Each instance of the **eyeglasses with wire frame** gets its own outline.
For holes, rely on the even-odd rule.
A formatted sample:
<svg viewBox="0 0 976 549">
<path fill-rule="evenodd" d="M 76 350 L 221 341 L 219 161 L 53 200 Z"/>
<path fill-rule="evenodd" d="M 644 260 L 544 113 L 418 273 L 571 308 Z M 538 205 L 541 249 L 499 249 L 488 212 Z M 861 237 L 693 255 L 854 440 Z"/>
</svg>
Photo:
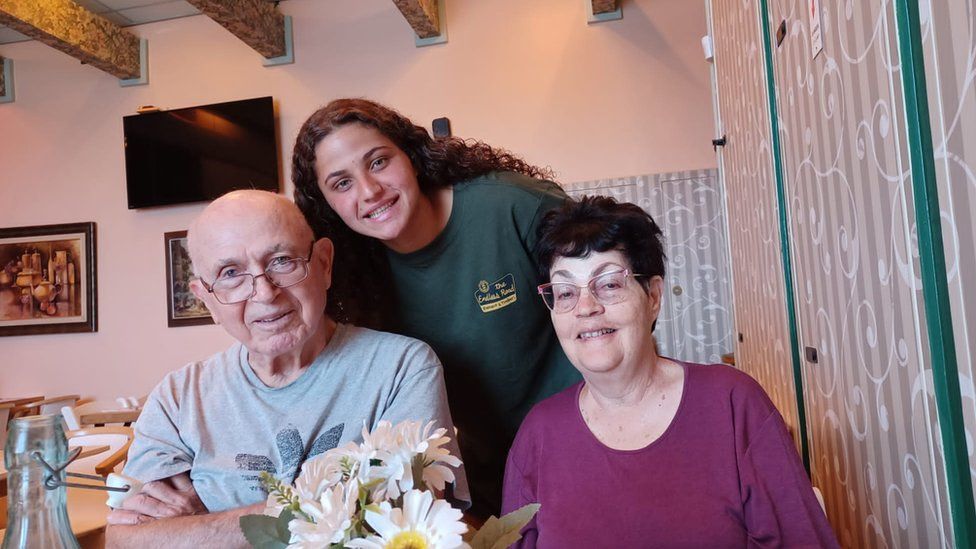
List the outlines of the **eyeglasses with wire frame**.
<svg viewBox="0 0 976 549">
<path fill-rule="evenodd" d="M 626 288 L 628 278 L 642 277 L 647 275 L 632 273 L 627 269 L 617 271 L 613 271 L 601 274 L 589 279 L 585 285 L 578 285 L 567 282 L 552 282 L 540 285 L 537 289 L 547 307 L 555 313 L 565 313 L 575 309 L 584 288 L 588 291 L 593 298 L 602 305 L 610 305 L 622 302 L 627 299 L 628 295 Z"/>
<path fill-rule="evenodd" d="M 227 305 L 234 304 L 246 301 L 256 294 L 256 279 L 264 276 L 273 285 L 280 288 L 290 287 L 304 281 L 308 275 L 308 265 L 314 250 L 314 241 L 307 258 L 300 257 L 294 258 L 283 256 L 273 258 L 262 274 L 256 275 L 246 272 L 238 274 L 225 274 L 231 270 L 224 270 L 212 284 L 208 284 L 201 278 L 200 280 L 205 289 L 215 297 L 218 302 Z"/>
</svg>

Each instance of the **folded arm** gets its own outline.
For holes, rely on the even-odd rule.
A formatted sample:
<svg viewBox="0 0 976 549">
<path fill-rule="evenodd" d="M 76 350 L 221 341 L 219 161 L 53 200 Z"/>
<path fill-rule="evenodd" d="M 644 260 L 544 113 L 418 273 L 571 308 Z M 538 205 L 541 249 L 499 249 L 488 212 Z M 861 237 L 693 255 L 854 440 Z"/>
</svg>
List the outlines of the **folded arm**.
<svg viewBox="0 0 976 549">
<path fill-rule="evenodd" d="M 157 546 L 164 540 L 167 547 L 211 547 L 218 548 L 249 547 L 239 528 L 239 517 L 248 514 L 260 514 L 264 508 L 264 503 L 210 514 L 197 495 L 186 472 L 169 478 L 147 483 L 138 493 L 126 499 L 120 508 L 109 513 L 106 535 L 106 548 L 117 548 Z"/>
</svg>

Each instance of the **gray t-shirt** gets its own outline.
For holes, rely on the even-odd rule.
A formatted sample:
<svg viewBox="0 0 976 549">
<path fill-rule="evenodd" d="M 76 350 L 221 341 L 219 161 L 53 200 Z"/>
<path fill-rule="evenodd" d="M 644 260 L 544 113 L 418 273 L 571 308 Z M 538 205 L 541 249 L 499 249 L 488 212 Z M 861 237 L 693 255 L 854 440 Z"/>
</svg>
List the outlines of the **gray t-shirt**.
<svg viewBox="0 0 976 549">
<path fill-rule="evenodd" d="M 150 395 L 139 418 L 124 473 L 145 483 L 188 471 L 198 494 L 211 513 L 252 504 L 266 499 L 257 476 L 266 470 L 281 480 L 291 483 L 307 459 L 352 440 L 360 441 L 363 425 L 372 430 L 380 421 L 435 420 L 437 427 L 446 427 L 453 441 L 447 447 L 453 455 L 460 456 L 446 399 L 441 363 L 428 345 L 412 338 L 340 324 L 325 349 L 297 380 L 284 387 L 266 387 L 247 362 L 247 349 L 238 343 L 202 362 L 192 363 L 166 376 Z M 456 471 L 455 499 L 470 501 L 463 466 Z"/>
</svg>

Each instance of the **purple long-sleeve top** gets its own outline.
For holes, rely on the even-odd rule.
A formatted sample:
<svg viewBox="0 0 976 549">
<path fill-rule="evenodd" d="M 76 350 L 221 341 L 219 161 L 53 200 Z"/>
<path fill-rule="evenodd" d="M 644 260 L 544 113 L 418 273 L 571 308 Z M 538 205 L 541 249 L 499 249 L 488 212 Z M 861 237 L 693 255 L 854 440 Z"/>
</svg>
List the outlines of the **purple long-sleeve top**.
<svg viewBox="0 0 976 549">
<path fill-rule="evenodd" d="M 724 365 L 683 364 L 685 376 L 681 400 L 672 422 L 661 437 L 642 449 L 628 451 L 611 449 L 596 439 L 585 423 L 578 405 L 582 382 L 537 404 L 524 420 L 509 454 L 504 483 L 503 513 L 530 503 L 541 503 L 540 511 L 524 530 L 517 548 L 675 547 L 702 548 L 739 547 L 838 547 L 837 540 L 820 506 L 782 418 L 760 386 L 750 376 Z"/>
</svg>

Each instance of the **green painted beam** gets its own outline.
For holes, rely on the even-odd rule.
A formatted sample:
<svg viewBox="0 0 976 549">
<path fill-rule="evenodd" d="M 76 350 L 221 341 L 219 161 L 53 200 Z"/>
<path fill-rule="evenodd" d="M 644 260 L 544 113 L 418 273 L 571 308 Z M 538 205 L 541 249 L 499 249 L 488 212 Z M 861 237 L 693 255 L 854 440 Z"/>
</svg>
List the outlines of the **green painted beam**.
<svg viewBox="0 0 976 549">
<path fill-rule="evenodd" d="M 784 289 L 790 337 L 790 351 L 797 410 L 797 418 L 801 448 L 801 457 L 809 475 L 810 469 L 809 445 L 802 376 L 795 299 L 785 184 L 782 165 L 782 146 L 780 142 L 772 54 L 772 41 L 769 30 L 769 19 L 768 0 L 759 0 L 759 23 L 761 28 L 764 54 L 771 137 L 771 151 L 773 162 L 778 208 L 781 245 L 781 255 L 784 273 Z"/>
<path fill-rule="evenodd" d="M 912 189 L 915 207 L 926 326 L 928 334 L 940 429 L 943 447 L 954 543 L 956 547 L 976 547 L 976 520 L 959 381 L 941 225 L 941 219 L 927 95 L 918 1 L 895 0 L 895 6 L 912 177 Z"/>
</svg>

